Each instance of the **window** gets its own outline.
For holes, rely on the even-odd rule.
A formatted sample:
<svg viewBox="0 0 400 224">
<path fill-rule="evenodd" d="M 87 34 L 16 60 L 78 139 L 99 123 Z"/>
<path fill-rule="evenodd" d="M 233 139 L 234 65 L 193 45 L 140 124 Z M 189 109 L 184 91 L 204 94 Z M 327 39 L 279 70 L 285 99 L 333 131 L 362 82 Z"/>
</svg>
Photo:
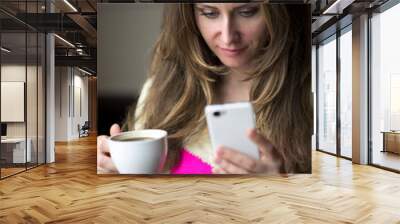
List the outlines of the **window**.
<svg viewBox="0 0 400 224">
<path fill-rule="evenodd" d="M 351 25 L 345 29 L 340 37 L 340 154 L 345 157 L 352 158 L 352 38 Z"/>
<path fill-rule="evenodd" d="M 398 60 L 400 52 L 400 32 L 398 28 L 398 23 L 400 20 L 400 3 L 381 13 L 374 14 L 371 20 L 371 97 L 370 101 L 371 105 L 371 109 L 370 113 L 371 119 L 372 156 L 372 164 L 382 166 L 393 169 L 400 170 L 400 90 L 400 64 Z"/>
<path fill-rule="evenodd" d="M 336 36 L 331 36 L 326 42 L 319 45 L 318 52 L 318 57 L 317 61 L 318 65 L 318 109 L 318 143 L 317 147 L 320 150 L 336 154 L 336 88 L 336 40 Z"/>
</svg>

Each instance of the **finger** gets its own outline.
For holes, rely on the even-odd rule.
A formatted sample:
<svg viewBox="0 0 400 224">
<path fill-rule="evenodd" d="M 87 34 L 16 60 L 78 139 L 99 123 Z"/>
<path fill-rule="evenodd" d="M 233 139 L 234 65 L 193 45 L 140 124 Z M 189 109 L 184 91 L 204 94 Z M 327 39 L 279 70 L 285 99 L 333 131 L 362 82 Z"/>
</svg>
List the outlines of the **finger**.
<svg viewBox="0 0 400 224">
<path fill-rule="evenodd" d="M 121 132 L 121 129 L 119 125 L 115 123 L 115 124 L 112 125 L 110 129 L 110 135 L 112 136 L 117 134 Z"/>
<path fill-rule="evenodd" d="M 261 154 L 264 155 L 271 153 L 274 147 L 273 146 L 267 139 L 258 133 L 257 133 L 256 129 L 252 128 L 247 130 L 247 135 L 254 143 L 258 145 L 258 148 Z"/>
<path fill-rule="evenodd" d="M 107 141 L 108 137 L 103 135 L 104 136 L 99 136 L 97 140 L 97 166 L 104 170 L 108 172 L 116 172 L 117 170 L 111 158 L 109 153 L 109 149 Z"/>
<path fill-rule="evenodd" d="M 108 170 L 104 169 L 101 167 L 97 166 L 97 174 L 118 174 L 118 172 L 116 171 Z"/>
<path fill-rule="evenodd" d="M 98 166 L 108 171 L 117 171 L 117 170 L 111 158 L 112 157 L 109 157 L 104 155 L 100 155 L 100 157 L 98 157 Z"/>
<path fill-rule="evenodd" d="M 249 172 L 242 168 L 235 165 L 236 164 L 231 163 L 226 160 L 221 160 L 219 164 L 220 168 L 224 170 L 226 173 L 233 174 L 245 174 L 249 173 Z"/>
<path fill-rule="evenodd" d="M 257 160 L 254 159 L 249 156 L 231 148 L 222 146 L 217 149 L 217 155 L 216 162 L 221 159 L 226 160 L 231 163 L 232 163 L 241 168 L 254 173 L 257 166 Z"/>
<path fill-rule="evenodd" d="M 222 168 L 220 167 L 219 169 L 219 173 L 222 174 L 228 174 L 228 172 Z"/>
<path fill-rule="evenodd" d="M 220 169 L 216 167 L 215 166 L 212 170 L 212 173 L 215 174 L 220 174 Z"/>
<path fill-rule="evenodd" d="M 101 135 L 103 136 L 98 136 L 97 141 L 97 151 L 103 154 L 108 153 L 109 153 L 109 149 L 107 141 L 108 137 L 109 136 Z"/>
<path fill-rule="evenodd" d="M 217 168 L 218 167 L 214 168 L 213 168 L 212 172 L 214 173 L 212 174 L 227 174 L 227 172 L 226 171 L 219 167 Z"/>
</svg>

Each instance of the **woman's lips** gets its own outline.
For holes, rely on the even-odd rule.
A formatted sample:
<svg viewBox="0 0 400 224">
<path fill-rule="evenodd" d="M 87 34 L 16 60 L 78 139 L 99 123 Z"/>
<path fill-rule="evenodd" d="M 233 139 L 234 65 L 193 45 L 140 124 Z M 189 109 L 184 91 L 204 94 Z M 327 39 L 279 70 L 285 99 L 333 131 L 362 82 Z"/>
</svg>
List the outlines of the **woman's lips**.
<svg viewBox="0 0 400 224">
<path fill-rule="evenodd" d="M 243 52 L 246 48 L 247 47 L 239 48 L 231 48 L 233 49 L 218 47 L 220 49 L 221 53 L 229 57 L 233 57 L 237 56 Z"/>
</svg>

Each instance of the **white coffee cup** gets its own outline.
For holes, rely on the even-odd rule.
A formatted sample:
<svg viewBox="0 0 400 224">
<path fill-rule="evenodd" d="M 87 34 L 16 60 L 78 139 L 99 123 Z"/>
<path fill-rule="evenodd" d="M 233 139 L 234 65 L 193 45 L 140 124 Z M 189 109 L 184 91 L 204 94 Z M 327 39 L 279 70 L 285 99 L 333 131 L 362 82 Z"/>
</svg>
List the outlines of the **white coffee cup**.
<svg viewBox="0 0 400 224">
<path fill-rule="evenodd" d="M 167 131 L 156 129 L 146 129 L 144 130 L 137 130 L 121 133 L 111 137 L 108 140 L 109 147 L 112 160 L 120 174 L 152 174 L 161 173 L 163 167 L 167 156 L 167 150 L 168 146 L 167 141 Z"/>
</svg>

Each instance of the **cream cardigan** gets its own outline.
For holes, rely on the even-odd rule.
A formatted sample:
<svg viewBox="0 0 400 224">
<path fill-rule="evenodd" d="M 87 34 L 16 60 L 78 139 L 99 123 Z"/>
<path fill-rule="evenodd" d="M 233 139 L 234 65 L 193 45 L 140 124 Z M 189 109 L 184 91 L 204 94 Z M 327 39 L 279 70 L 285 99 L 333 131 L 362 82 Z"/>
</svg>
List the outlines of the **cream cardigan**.
<svg viewBox="0 0 400 224">
<path fill-rule="evenodd" d="M 212 168 L 216 167 L 216 165 L 213 160 L 213 152 L 209 137 L 207 127 L 199 136 L 184 146 L 185 149 L 205 163 L 206 163 L 212 167 Z M 150 79 L 148 79 L 143 86 L 141 93 L 139 97 L 135 113 L 135 117 L 139 116 L 138 115 L 142 110 L 143 103 L 148 93 L 148 91 L 152 83 Z M 143 129 L 143 124 L 144 123 L 139 120 L 135 123 L 134 128 L 137 129 Z"/>
</svg>

